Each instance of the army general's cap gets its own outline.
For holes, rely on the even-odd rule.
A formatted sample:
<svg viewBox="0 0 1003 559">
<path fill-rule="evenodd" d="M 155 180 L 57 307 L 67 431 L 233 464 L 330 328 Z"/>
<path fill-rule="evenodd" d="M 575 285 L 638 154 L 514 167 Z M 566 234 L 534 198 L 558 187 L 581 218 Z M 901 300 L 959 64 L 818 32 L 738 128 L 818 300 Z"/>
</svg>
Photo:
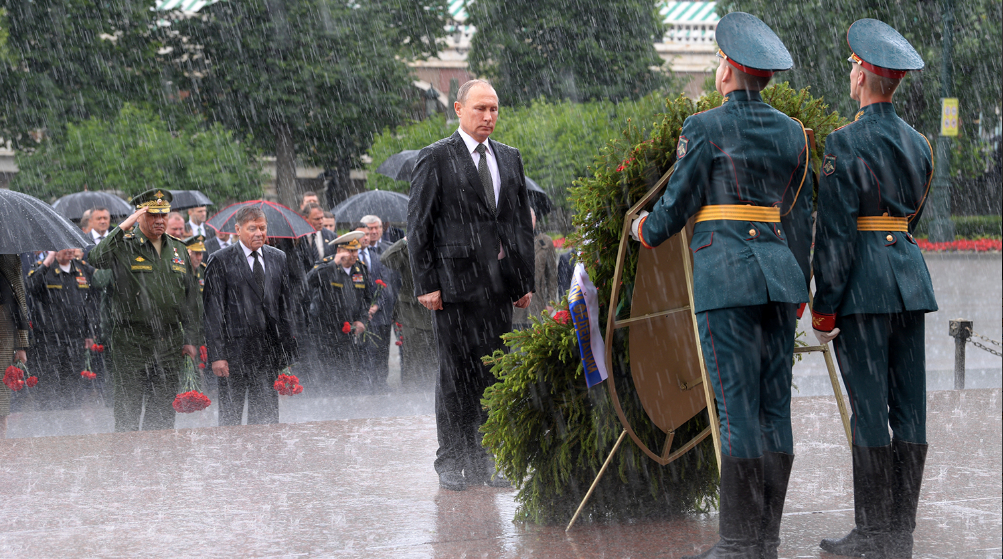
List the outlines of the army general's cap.
<svg viewBox="0 0 1003 559">
<path fill-rule="evenodd" d="M 770 27 L 753 15 L 742 12 L 733 12 L 724 16 L 717 24 L 715 35 L 719 48 L 718 54 L 724 58 L 734 67 L 743 72 L 760 77 L 771 77 L 774 72 L 788 70 L 793 67 L 792 57 L 780 39 Z"/>
<path fill-rule="evenodd" d="M 170 212 L 171 204 L 173 197 L 170 191 L 159 189 L 152 189 L 144 192 L 132 198 L 130 203 L 134 205 L 137 210 L 147 206 L 147 212 L 153 214 L 166 214 Z"/>
<path fill-rule="evenodd" d="M 908 41 L 896 30 L 882 21 L 867 18 L 853 22 L 847 33 L 847 41 L 852 53 L 849 60 L 880 76 L 896 79 L 902 79 L 907 71 L 924 69 L 925 64 L 921 57 Z"/>
<path fill-rule="evenodd" d="M 195 252 L 207 252 L 204 243 L 205 237 L 202 235 L 196 235 L 186 239 L 183 241 L 186 246 L 190 251 Z"/>
<path fill-rule="evenodd" d="M 358 240 L 365 236 L 365 233 L 358 231 L 353 231 L 340 236 L 333 240 L 329 241 L 328 245 L 337 247 L 340 246 L 349 250 L 359 250 L 363 247 Z"/>
</svg>

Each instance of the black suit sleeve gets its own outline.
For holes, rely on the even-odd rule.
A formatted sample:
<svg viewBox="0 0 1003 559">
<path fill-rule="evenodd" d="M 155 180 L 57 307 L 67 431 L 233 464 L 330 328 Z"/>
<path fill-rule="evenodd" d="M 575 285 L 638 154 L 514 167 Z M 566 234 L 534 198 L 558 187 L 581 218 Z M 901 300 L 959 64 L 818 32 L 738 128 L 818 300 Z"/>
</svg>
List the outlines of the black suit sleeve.
<svg viewBox="0 0 1003 559">
<path fill-rule="evenodd" d="M 298 348 L 293 325 L 292 315 L 296 297 L 291 288 L 291 281 L 288 269 L 290 265 L 289 259 L 279 251 L 277 255 L 281 264 L 280 275 L 282 286 L 278 295 L 278 323 L 279 339 L 287 365 L 295 360 Z"/>
<path fill-rule="evenodd" d="M 227 359 L 225 343 L 224 339 L 227 319 L 225 306 L 228 276 L 223 259 L 214 254 L 209 257 L 206 267 L 203 290 L 204 330 L 209 363 L 219 360 Z M 226 254 L 220 251 L 219 255 Z"/>
<path fill-rule="evenodd" d="M 441 289 L 435 265 L 436 261 L 433 243 L 434 235 L 434 216 L 438 215 L 439 193 L 442 186 L 438 168 L 435 147 L 431 146 L 420 150 L 412 175 L 408 214 L 408 246 L 413 277 L 415 278 L 415 295 L 419 296 L 437 291 Z"/>
</svg>

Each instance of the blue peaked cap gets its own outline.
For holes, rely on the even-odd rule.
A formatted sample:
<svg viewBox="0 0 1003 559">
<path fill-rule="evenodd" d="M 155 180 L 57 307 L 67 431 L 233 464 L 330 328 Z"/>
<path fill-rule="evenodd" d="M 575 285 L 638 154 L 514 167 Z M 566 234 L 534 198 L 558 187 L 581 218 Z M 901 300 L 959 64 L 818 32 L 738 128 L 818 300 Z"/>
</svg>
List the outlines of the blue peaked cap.
<svg viewBox="0 0 1003 559">
<path fill-rule="evenodd" d="M 733 66 L 748 73 L 747 69 L 758 70 L 762 72 L 771 72 L 789 70 L 793 67 L 792 57 L 780 39 L 769 26 L 753 15 L 742 12 L 731 12 L 723 17 L 717 24 L 715 36 L 719 48 Z"/>
<path fill-rule="evenodd" d="M 925 64 L 921 57 L 909 42 L 896 30 L 884 22 L 874 19 L 866 18 L 854 22 L 850 27 L 847 33 L 847 41 L 850 48 L 855 55 L 865 63 L 864 67 L 872 66 L 897 72 L 920 70 L 924 68 Z M 882 74 L 880 70 L 874 73 Z M 873 67 L 867 69 L 874 71 Z"/>
</svg>

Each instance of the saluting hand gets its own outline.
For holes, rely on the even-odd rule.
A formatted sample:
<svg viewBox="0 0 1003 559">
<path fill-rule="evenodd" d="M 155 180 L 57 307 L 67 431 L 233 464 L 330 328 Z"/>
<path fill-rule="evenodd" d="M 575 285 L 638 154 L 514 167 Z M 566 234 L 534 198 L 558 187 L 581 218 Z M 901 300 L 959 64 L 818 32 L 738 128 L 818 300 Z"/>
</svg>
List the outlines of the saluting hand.
<svg viewBox="0 0 1003 559">
<path fill-rule="evenodd" d="M 124 230 L 131 229 L 141 215 L 147 213 L 148 207 L 144 206 L 136 211 L 125 220 L 119 224 L 119 227 Z"/>
</svg>

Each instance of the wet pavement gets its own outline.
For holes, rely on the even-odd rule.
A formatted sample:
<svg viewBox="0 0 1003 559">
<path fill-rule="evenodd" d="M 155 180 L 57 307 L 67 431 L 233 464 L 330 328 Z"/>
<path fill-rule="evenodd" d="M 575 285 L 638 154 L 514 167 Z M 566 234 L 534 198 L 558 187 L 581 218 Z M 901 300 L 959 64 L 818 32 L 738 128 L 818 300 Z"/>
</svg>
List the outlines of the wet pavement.
<svg viewBox="0 0 1003 559">
<path fill-rule="evenodd" d="M 23 438 L 0 441 L 0 557 L 198 557 L 507 558 L 600 558 L 681 557 L 716 541 L 716 514 L 612 525 L 579 524 L 566 534 L 563 527 L 513 524 L 515 490 L 482 487 L 460 492 L 441 491 L 431 466 L 436 446 L 434 420 L 429 414 L 256 426 L 185 428 L 172 431 Z M 1001 557 L 1002 522 L 1001 389 L 930 392 L 928 396 L 930 453 L 919 507 L 916 556 L 938 558 Z M 797 397 L 793 403 L 796 455 L 782 533 L 781 557 L 819 557 L 818 539 L 847 532 L 853 524 L 850 458 L 832 397 Z"/>
</svg>

